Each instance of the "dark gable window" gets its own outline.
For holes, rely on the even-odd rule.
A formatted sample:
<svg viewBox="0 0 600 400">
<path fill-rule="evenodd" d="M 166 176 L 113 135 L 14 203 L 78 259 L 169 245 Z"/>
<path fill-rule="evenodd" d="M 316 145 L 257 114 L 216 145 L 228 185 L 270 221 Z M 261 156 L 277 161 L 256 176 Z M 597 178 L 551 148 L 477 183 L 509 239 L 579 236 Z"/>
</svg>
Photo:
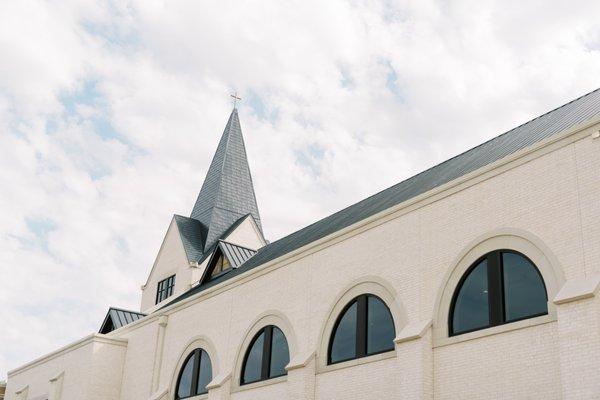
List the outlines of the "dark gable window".
<svg viewBox="0 0 600 400">
<path fill-rule="evenodd" d="M 225 256 L 221 253 L 217 259 L 212 270 L 211 274 L 211 278 L 212 278 L 231 268 L 231 265 Z"/>
<path fill-rule="evenodd" d="M 547 294 L 543 278 L 534 264 L 522 254 L 509 250 L 497 250 L 487 254 L 472 265 L 462 279 L 454 295 L 449 322 L 449 331 L 451 335 L 457 335 L 490 327 L 547 314 Z"/>
<path fill-rule="evenodd" d="M 352 300 L 343 310 L 334 327 L 329 346 L 328 364 L 332 364 L 394 350 L 395 327 L 391 313 L 385 303 L 379 297 L 369 294 L 364 294 Z"/>
<path fill-rule="evenodd" d="M 173 293 L 175 282 L 175 275 L 173 275 L 163 280 L 158 283 L 157 288 L 156 300 L 155 304 L 157 304 L 171 296 Z"/>
<path fill-rule="evenodd" d="M 212 379 L 212 367 L 210 359 L 207 352 L 202 349 L 195 349 L 187 358 L 184 363 L 179 375 L 176 388 L 176 399 L 182 399 L 198 395 L 207 393 L 208 391 L 206 387 Z"/>
<path fill-rule="evenodd" d="M 275 326 L 270 325 L 263 328 L 254 336 L 246 353 L 244 359 L 241 376 L 241 383 L 242 385 L 286 375 L 285 367 L 289 362 L 289 350 L 286 338 L 281 330 Z"/>
</svg>

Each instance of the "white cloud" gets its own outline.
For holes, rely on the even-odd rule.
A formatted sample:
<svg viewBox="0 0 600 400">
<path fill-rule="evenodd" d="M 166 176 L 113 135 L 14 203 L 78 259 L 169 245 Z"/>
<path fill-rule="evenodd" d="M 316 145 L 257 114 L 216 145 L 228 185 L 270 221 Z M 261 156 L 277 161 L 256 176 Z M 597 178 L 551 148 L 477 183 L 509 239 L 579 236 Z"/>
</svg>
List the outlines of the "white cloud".
<svg viewBox="0 0 600 400">
<path fill-rule="evenodd" d="M 499 1 L 411 2 L 377 1 L 158 1 L 102 2 L 18 0 L 0 3 L 0 185 L 0 273 L 6 281 L 1 290 L 0 377 L 8 370 L 98 328 L 108 305 L 137 308 L 139 292 L 173 213 L 189 214 L 230 110 L 228 92 L 238 90 L 244 98 L 239 108 L 264 226 L 270 239 L 275 239 L 599 86 L 600 31 L 595 20 L 600 4 L 584 1 L 560 2 L 536 1 L 514 4 Z"/>
</svg>

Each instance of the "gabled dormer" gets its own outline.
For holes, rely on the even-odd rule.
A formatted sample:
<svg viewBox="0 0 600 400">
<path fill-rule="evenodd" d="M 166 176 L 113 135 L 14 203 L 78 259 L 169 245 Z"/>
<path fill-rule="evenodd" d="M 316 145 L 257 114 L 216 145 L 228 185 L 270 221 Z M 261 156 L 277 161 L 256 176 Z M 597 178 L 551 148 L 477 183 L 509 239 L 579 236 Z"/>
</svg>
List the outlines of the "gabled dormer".
<svg viewBox="0 0 600 400">
<path fill-rule="evenodd" d="M 150 313 L 171 297 L 187 290 L 191 287 L 193 271 L 195 262 L 202 254 L 194 250 L 195 238 L 200 237 L 202 230 L 193 221 L 189 221 L 182 217 L 175 215 L 171 221 L 146 282 L 142 287 L 141 312 Z"/>
<path fill-rule="evenodd" d="M 234 269 L 239 268 L 242 264 L 253 256 L 258 251 L 222 240 L 219 240 L 209 260 L 200 280 L 200 284 L 204 283 L 223 275 Z"/>
</svg>

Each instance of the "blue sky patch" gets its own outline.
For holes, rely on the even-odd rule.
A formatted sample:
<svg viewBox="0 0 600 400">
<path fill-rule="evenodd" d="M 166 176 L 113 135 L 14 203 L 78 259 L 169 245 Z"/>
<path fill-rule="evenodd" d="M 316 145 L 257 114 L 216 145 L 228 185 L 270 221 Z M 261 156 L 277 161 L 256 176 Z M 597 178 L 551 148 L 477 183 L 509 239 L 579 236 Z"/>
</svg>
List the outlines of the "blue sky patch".
<svg viewBox="0 0 600 400">
<path fill-rule="evenodd" d="M 388 72 L 386 78 L 386 88 L 393 94 L 396 101 L 401 102 L 405 102 L 405 96 L 403 91 L 399 83 L 398 78 L 399 78 L 396 71 L 390 61 L 388 60 L 384 61 L 384 63 L 388 67 Z"/>
<path fill-rule="evenodd" d="M 294 153 L 296 161 L 299 165 L 309 170 L 313 176 L 320 176 L 321 174 L 320 162 L 322 161 L 325 155 L 326 149 L 318 144 L 314 143 L 309 145 L 303 150 L 296 150 Z"/>
<path fill-rule="evenodd" d="M 48 234 L 57 228 L 57 224 L 50 219 L 44 218 L 33 218 L 29 217 L 25 219 L 27 227 L 30 232 L 34 234 L 35 238 L 35 243 L 31 243 L 42 248 L 46 251 L 48 251 Z"/>
<path fill-rule="evenodd" d="M 269 108 L 264 102 L 262 97 L 256 92 L 252 90 L 248 90 L 245 95 L 244 104 L 249 106 L 253 112 L 259 119 L 266 120 L 273 123 L 278 119 L 279 113 L 276 108 Z"/>
</svg>

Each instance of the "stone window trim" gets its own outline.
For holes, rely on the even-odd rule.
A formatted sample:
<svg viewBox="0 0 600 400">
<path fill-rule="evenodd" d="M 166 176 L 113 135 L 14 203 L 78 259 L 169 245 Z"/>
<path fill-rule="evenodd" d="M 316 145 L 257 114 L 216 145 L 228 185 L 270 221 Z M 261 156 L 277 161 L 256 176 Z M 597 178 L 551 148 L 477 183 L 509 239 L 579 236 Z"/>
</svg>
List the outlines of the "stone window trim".
<svg viewBox="0 0 600 400">
<path fill-rule="evenodd" d="M 556 321 L 556 307 L 552 300 L 565 282 L 563 271 L 557 259 L 543 241 L 533 234 L 524 230 L 513 228 L 501 228 L 480 236 L 467 245 L 454 261 L 442 280 L 442 283 L 438 291 L 433 314 L 433 346 L 438 347 L 523 328 L 546 323 Z M 455 336 L 450 336 L 448 324 L 453 296 L 463 276 L 475 262 L 488 253 L 500 249 L 514 250 L 524 255 L 533 262 L 538 269 L 546 286 L 548 302 L 548 314 L 536 317 Z"/>
<path fill-rule="evenodd" d="M 320 333 L 320 340 L 317 352 L 316 363 L 317 373 L 329 372 L 347 367 L 381 360 L 397 356 L 395 349 L 388 352 L 350 360 L 328 365 L 328 355 L 329 345 L 334 328 L 340 314 L 352 300 L 361 295 L 368 294 L 374 295 L 381 299 L 389 309 L 393 319 L 396 333 L 401 332 L 404 327 L 407 323 L 407 315 L 404 307 L 397 293 L 391 284 L 379 277 L 375 276 L 366 276 L 353 282 L 345 288 L 337 295 L 336 300 L 330 308 Z"/>
<path fill-rule="evenodd" d="M 259 315 L 250 325 L 250 328 L 246 330 L 243 336 L 244 338 L 237 350 L 231 383 L 231 393 L 263 386 L 275 384 L 288 380 L 286 375 L 266 380 L 241 385 L 241 377 L 244 360 L 247 351 L 251 343 L 258 333 L 265 327 L 271 325 L 280 329 L 286 338 L 290 355 L 290 360 L 293 360 L 298 350 L 297 339 L 290 321 L 282 312 L 275 310 L 269 310 Z"/>
<path fill-rule="evenodd" d="M 175 398 L 176 395 L 177 385 L 179 374 L 189 356 L 195 349 L 200 348 L 207 352 L 210 357 L 213 377 L 213 380 L 206 386 L 210 389 L 211 385 L 218 376 L 220 371 L 219 362 L 216 349 L 212 342 L 206 336 L 202 335 L 201 336 L 197 336 L 191 339 L 179 353 L 180 355 L 176 364 L 172 372 L 170 388 L 169 393 L 171 394 L 171 398 Z M 209 396 L 205 393 L 192 397 L 185 398 L 185 400 L 194 400 L 207 398 Z"/>
</svg>

